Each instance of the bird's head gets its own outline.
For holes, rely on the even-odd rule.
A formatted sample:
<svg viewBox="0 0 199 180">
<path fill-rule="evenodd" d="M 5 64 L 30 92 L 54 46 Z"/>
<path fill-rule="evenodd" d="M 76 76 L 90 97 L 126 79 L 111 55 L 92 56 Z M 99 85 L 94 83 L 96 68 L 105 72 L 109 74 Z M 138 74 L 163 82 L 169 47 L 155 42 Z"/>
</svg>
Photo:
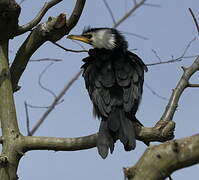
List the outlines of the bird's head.
<svg viewBox="0 0 199 180">
<path fill-rule="evenodd" d="M 73 40 L 83 41 L 82 42 L 89 44 L 95 48 L 102 49 L 102 48 L 110 50 L 114 50 L 118 49 L 127 50 L 128 46 L 127 42 L 124 37 L 118 30 L 111 28 L 89 28 L 85 30 L 84 30 L 82 34 L 80 35 L 70 35 L 66 37 Z"/>
</svg>

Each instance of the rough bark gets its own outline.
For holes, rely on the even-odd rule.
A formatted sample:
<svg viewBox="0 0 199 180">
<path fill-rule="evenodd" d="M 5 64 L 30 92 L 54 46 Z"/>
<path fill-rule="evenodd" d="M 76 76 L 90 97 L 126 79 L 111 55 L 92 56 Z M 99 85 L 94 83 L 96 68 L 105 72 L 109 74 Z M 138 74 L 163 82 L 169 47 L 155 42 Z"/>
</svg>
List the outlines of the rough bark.
<svg viewBox="0 0 199 180">
<path fill-rule="evenodd" d="M 193 136 L 184 138 L 182 139 L 169 141 L 163 144 L 154 146 L 150 146 L 144 153 L 140 159 L 136 164 L 135 166 L 128 168 L 124 168 L 124 172 L 126 177 L 130 180 L 144 180 L 147 176 L 147 180 L 163 180 L 167 177 L 173 172 L 179 169 L 183 168 L 199 163 L 199 134 Z"/>
<path fill-rule="evenodd" d="M 19 161 L 20 157 L 21 157 L 20 152 L 18 148 L 18 139 L 19 141 L 21 135 L 20 134 L 18 126 L 17 121 L 14 102 L 13 97 L 12 88 L 8 63 L 8 41 L 1 41 L 0 44 L 0 120 L 2 129 L 3 143 L 3 147 L 2 152 L 0 158 L 0 179 L 5 180 L 13 180 L 17 179 L 17 175 L 16 174 Z"/>
</svg>

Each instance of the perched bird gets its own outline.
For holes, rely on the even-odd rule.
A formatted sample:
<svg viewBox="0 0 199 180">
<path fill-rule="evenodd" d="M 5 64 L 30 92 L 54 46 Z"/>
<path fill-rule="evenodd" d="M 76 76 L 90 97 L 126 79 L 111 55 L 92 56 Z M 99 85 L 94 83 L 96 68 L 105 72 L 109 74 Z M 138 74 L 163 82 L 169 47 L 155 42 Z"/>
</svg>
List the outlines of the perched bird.
<svg viewBox="0 0 199 180">
<path fill-rule="evenodd" d="M 135 54 L 129 51 L 128 50 L 128 44 L 123 35 L 118 30 L 111 28 L 88 28 L 80 35 L 69 35 L 68 38 L 74 40 L 78 40 L 91 45 L 95 48 L 88 51 L 89 56 L 83 59 L 84 65 L 82 66 L 83 70 L 83 76 L 85 80 L 85 84 L 94 108 L 94 113 L 101 121 L 97 141 L 97 145 L 98 151 L 102 158 L 106 159 L 109 149 L 112 154 L 114 148 L 114 144 L 118 139 L 123 143 L 125 151 L 129 151 L 135 148 L 136 144 L 135 134 L 135 130 L 132 122 L 135 121 L 139 122 L 135 116 L 142 97 L 144 77 L 144 71 L 147 71 L 147 68 L 141 59 Z"/>
</svg>

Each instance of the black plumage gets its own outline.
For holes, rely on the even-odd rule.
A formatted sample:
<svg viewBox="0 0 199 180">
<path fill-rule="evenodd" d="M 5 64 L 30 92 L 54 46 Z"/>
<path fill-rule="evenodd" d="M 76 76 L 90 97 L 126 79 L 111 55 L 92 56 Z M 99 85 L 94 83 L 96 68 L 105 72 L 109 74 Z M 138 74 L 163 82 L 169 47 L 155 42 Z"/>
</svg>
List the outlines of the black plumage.
<svg viewBox="0 0 199 180">
<path fill-rule="evenodd" d="M 122 35 L 116 29 L 109 29 L 114 36 L 115 40 L 113 48 L 108 49 L 102 48 L 89 49 L 89 56 L 83 59 L 84 65 L 82 66 L 83 70 L 83 76 L 85 80 L 85 84 L 94 108 L 94 113 L 97 117 L 101 118 L 101 122 L 98 135 L 97 144 L 98 151 L 102 158 L 106 158 L 109 150 L 112 153 L 114 149 L 114 143 L 119 139 L 123 143 L 125 151 L 129 151 L 135 148 L 136 144 L 135 133 L 134 127 L 132 122 L 137 120 L 135 115 L 141 100 L 143 90 L 144 74 L 144 70 L 148 70 L 145 65 L 137 55 L 127 50 L 127 43 Z M 96 28 L 84 31 L 82 36 L 88 36 L 90 32 L 95 32 L 105 29 L 103 28 Z"/>
</svg>

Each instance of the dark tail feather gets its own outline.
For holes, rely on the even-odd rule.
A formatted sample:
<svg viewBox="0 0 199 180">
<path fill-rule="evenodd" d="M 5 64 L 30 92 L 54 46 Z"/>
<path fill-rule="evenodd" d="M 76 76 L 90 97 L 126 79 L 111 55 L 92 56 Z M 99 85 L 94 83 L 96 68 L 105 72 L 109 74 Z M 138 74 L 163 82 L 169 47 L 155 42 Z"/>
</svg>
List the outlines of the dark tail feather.
<svg viewBox="0 0 199 180">
<path fill-rule="evenodd" d="M 107 157 L 109 149 L 110 149 L 111 154 L 113 152 L 114 148 L 114 144 L 117 139 L 121 139 L 119 140 L 123 143 L 125 151 L 129 151 L 135 149 L 136 144 L 135 133 L 134 127 L 132 121 L 128 118 L 123 110 L 120 106 L 113 108 L 108 118 L 102 118 L 99 130 L 97 141 L 97 145 L 98 151 L 102 158 L 104 159 Z M 136 117 L 135 120 L 137 120 Z"/>
<path fill-rule="evenodd" d="M 103 159 L 105 159 L 107 157 L 109 149 L 110 147 L 110 152 L 112 153 L 114 149 L 114 141 L 110 133 L 110 130 L 108 128 L 108 124 L 107 120 L 104 120 L 102 119 L 100 126 L 97 140 L 97 144 L 98 152 Z"/>
<path fill-rule="evenodd" d="M 135 133 L 134 127 L 131 120 L 128 118 L 127 117 L 125 113 L 121 107 L 117 107 L 116 109 L 115 107 L 115 112 L 113 113 L 117 114 L 117 125 L 119 121 L 119 127 L 116 133 L 118 138 L 123 144 L 126 151 L 129 151 L 135 149 L 136 144 Z M 116 121 L 115 119 L 114 121 Z"/>
<path fill-rule="evenodd" d="M 129 151 L 135 149 L 136 144 L 135 133 L 134 127 L 131 121 L 126 117 L 124 115 L 122 119 L 121 117 L 121 125 L 119 131 L 119 137 L 118 137 L 123 144 L 124 145 L 124 149 L 127 151 Z"/>
</svg>

